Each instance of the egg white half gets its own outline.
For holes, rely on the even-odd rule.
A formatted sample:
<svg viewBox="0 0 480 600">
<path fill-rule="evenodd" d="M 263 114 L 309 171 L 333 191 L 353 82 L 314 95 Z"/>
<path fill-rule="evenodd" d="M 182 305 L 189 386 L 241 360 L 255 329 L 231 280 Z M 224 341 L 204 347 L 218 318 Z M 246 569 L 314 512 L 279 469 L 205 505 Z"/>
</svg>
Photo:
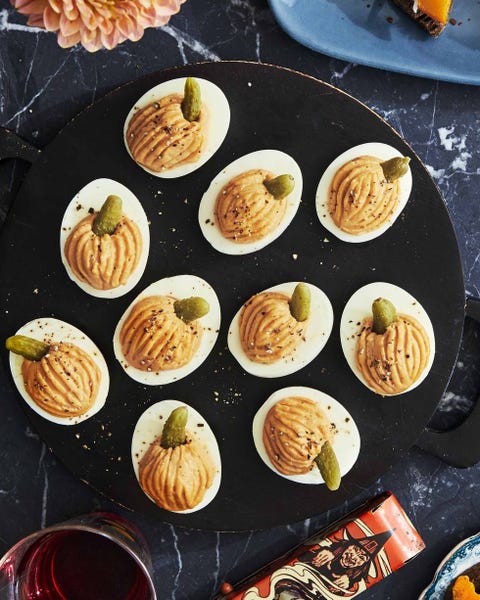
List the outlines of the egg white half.
<svg viewBox="0 0 480 600">
<path fill-rule="evenodd" d="M 383 143 L 371 142 L 356 146 L 339 155 L 327 168 L 321 178 L 316 193 L 316 208 L 318 217 L 322 225 L 330 232 L 342 241 L 357 243 L 369 241 L 378 237 L 391 227 L 406 206 L 412 187 L 412 177 L 410 168 L 399 180 L 400 186 L 400 198 L 396 209 L 389 220 L 380 227 L 372 231 L 357 235 L 350 234 L 340 229 L 333 220 L 328 210 L 328 202 L 330 185 L 338 169 L 349 161 L 364 155 L 374 156 L 385 161 L 394 157 L 403 157 L 401 153 L 391 146 Z"/>
<path fill-rule="evenodd" d="M 113 344 L 115 356 L 127 374 L 137 382 L 148 385 L 162 385 L 171 383 L 187 376 L 200 366 L 208 356 L 216 342 L 220 327 L 221 317 L 220 306 L 217 295 L 213 289 L 204 279 L 191 275 L 178 275 L 173 277 L 161 279 L 153 283 L 140 293 L 129 306 L 121 318 L 114 332 Z M 196 296 L 202 297 L 209 303 L 210 309 L 208 313 L 199 319 L 203 329 L 202 337 L 199 348 L 190 362 L 180 368 L 155 372 L 142 371 L 128 364 L 123 354 L 120 339 L 120 332 L 133 306 L 142 299 L 152 295 L 170 296 L 180 299 Z"/>
<path fill-rule="evenodd" d="M 311 294 L 311 300 L 310 315 L 306 327 L 305 335 L 306 341 L 301 341 L 293 354 L 279 360 L 271 364 L 258 363 L 250 360 L 243 350 L 241 343 L 239 328 L 240 316 L 243 306 L 238 310 L 231 323 L 227 338 L 229 350 L 246 372 L 253 375 L 266 378 L 271 378 L 289 375 L 299 370 L 315 359 L 327 342 L 333 326 L 333 311 L 330 301 L 324 292 L 312 284 L 308 283 Z M 262 292 L 281 292 L 291 297 L 298 282 L 287 282 L 267 289 Z"/>
<path fill-rule="evenodd" d="M 374 282 L 363 287 L 356 291 L 348 301 L 342 315 L 340 325 L 340 335 L 342 348 L 347 362 L 354 373 L 362 383 L 368 387 L 356 363 L 356 346 L 363 319 L 372 315 L 372 304 L 374 300 L 380 297 L 387 299 L 395 306 L 397 313 L 402 313 L 414 317 L 424 328 L 430 341 L 430 354 L 428 362 L 422 374 L 408 389 L 400 393 L 405 393 L 417 387 L 427 376 L 433 363 L 435 352 L 435 340 L 433 327 L 429 317 L 422 305 L 409 293 L 402 288 L 393 284 L 382 282 Z M 400 394 L 384 394 L 390 396 Z"/>
<path fill-rule="evenodd" d="M 284 232 L 295 216 L 301 200 L 303 182 L 301 170 L 295 160 L 287 154 L 277 150 L 265 149 L 242 156 L 223 169 L 212 181 L 208 189 L 203 196 L 200 203 L 198 216 L 200 227 L 204 236 L 213 247 L 220 252 L 231 255 L 238 255 L 247 254 L 262 249 L 276 239 Z M 289 174 L 293 176 L 295 183 L 292 193 L 286 198 L 287 206 L 283 220 L 276 229 L 260 240 L 248 243 L 237 243 L 224 237 L 216 223 L 215 214 L 216 199 L 221 189 L 234 177 L 252 169 L 268 170 L 276 175 Z"/>
<path fill-rule="evenodd" d="M 161 435 L 165 422 L 175 408 L 182 406 L 186 406 L 188 410 L 188 416 L 186 428 L 193 437 L 206 445 L 216 467 L 216 472 L 211 486 L 207 489 L 204 497 L 200 503 L 193 508 L 182 511 L 173 511 L 171 512 L 187 513 L 194 512 L 203 508 L 211 502 L 218 492 L 221 481 L 221 457 L 216 438 L 208 423 L 200 413 L 186 403 L 175 400 L 165 400 L 156 403 L 147 409 L 140 417 L 135 427 L 132 439 L 131 452 L 133 467 L 138 482 L 139 478 L 139 464 L 143 456 L 151 444 Z M 150 496 L 146 494 L 152 501 Z"/>
<path fill-rule="evenodd" d="M 230 122 L 230 109 L 228 101 L 222 90 L 212 82 L 201 78 L 195 77 L 200 87 L 202 102 L 207 111 L 207 118 L 206 137 L 204 147 L 200 157 L 197 161 L 159 172 L 153 171 L 143 165 L 135 163 L 147 172 L 157 177 L 164 178 L 174 178 L 186 175 L 196 170 L 208 161 L 219 148 L 226 136 Z M 124 141 L 127 151 L 134 161 L 128 146 L 126 135 L 130 120 L 138 110 L 171 94 L 179 94 L 183 96 L 186 77 L 182 77 L 164 82 L 152 88 L 140 97 L 128 114 L 124 126 Z"/>
<path fill-rule="evenodd" d="M 103 407 L 107 398 L 109 389 L 109 371 L 105 360 L 101 352 L 91 339 L 79 329 L 68 323 L 51 317 L 36 318 L 22 326 L 15 334 L 27 336 L 47 343 L 58 342 L 66 342 L 74 344 L 86 352 L 95 362 L 101 373 L 101 378 L 97 396 L 94 403 L 90 409 L 82 415 L 62 417 L 52 415 L 37 405 L 28 393 L 25 387 L 21 369 L 24 358 L 12 352 L 9 353 L 10 368 L 14 382 L 19 392 L 25 401 L 37 414 L 54 423 L 62 425 L 75 425 L 93 416 Z"/>
<path fill-rule="evenodd" d="M 277 474 L 294 482 L 306 484 L 320 484 L 325 482 L 316 466 L 308 473 L 297 475 L 286 475 L 278 471 L 271 462 L 263 442 L 263 429 L 265 420 L 269 410 L 279 401 L 288 397 L 305 397 L 315 402 L 324 412 L 329 420 L 335 427 L 332 447 L 337 458 L 342 476 L 349 472 L 358 458 L 361 442 L 359 431 L 352 417 L 342 404 L 330 396 L 316 389 L 302 386 L 293 386 L 278 390 L 271 395 L 260 408 L 255 415 L 252 426 L 252 433 L 256 449 L 264 463 Z"/>
<path fill-rule="evenodd" d="M 102 298 L 117 298 L 129 292 L 138 283 L 144 272 L 149 254 L 150 234 L 147 216 L 139 200 L 128 188 L 116 181 L 105 178 L 101 178 L 92 181 L 85 186 L 76 194 L 67 207 L 62 222 L 60 232 L 60 246 L 61 258 L 69 277 L 85 292 L 95 297 Z M 71 268 L 65 256 L 64 248 L 69 235 L 79 222 L 89 214 L 89 210 L 93 209 L 98 212 L 109 195 L 118 195 L 122 200 L 122 213 L 138 225 L 142 239 L 142 251 L 137 265 L 125 284 L 109 290 L 100 290 L 95 288 L 88 283 L 78 278 Z"/>
</svg>

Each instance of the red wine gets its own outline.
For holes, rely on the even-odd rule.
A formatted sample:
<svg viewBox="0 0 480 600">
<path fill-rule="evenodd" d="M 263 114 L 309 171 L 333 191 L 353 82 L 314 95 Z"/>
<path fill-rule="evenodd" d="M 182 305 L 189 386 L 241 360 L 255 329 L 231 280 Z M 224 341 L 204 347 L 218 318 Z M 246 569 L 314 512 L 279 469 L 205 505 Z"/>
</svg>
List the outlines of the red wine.
<svg viewBox="0 0 480 600">
<path fill-rule="evenodd" d="M 22 600 L 146 600 L 150 598 L 147 580 L 141 568 L 129 553 L 120 546 L 106 537 L 86 531 L 70 530 L 49 533 L 30 547 L 23 559 L 18 571 L 18 597 Z"/>
</svg>

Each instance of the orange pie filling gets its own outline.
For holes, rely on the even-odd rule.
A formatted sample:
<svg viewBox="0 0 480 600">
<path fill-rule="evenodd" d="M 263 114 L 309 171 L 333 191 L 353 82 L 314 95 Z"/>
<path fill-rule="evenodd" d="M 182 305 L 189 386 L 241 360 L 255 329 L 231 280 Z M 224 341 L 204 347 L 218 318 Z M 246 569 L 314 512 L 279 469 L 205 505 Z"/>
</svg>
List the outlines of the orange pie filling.
<svg viewBox="0 0 480 600">
<path fill-rule="evenodd" d="M 439 23 L 446 24 L 448 19 L 451 6 L 451 0 L 418 0 L 418 9 Z"/>
</svg>

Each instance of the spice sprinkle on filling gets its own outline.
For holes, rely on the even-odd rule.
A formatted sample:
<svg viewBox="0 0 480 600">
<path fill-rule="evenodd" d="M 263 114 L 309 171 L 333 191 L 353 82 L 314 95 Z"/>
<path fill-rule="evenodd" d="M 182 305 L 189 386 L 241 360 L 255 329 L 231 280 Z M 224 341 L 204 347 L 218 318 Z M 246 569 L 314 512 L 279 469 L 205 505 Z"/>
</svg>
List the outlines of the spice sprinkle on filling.
<svg viewBox="0 0 480 600">
<path fill-rule="evenodd" d="M 278 292 L 262 292 L 249 299 L 244 306 L 240 315 L 239 328 L 241 345 L 243 350 L 250 360 L 261 363 L 270 364 L 293 354 L 300 343 L 305 342 L 305 332 L 307 321 L 300 323 L 291 315 L 289 303 L 290 299 L 288 295 Z"/>
<path fill-rule="evenodd" d="M 388 222 L 392 217 L 399 202 L 400 196 L 400 184 L 398 179 L 387 181 L 381 166 L 382 160 L 372 156 L 360 156 L 344 164 L 336 173 L 330 186 L 328 201 L 328 211 L 337 227 L 348 234 L 357 235 L 378 229 Z"/>
<path fill-rule="evenodd" d="M 372 317 L 364 318 L 356 348 L 356 359 L 357 365 L 367 385 L 375 392 L 382 395 L 394 395 L 402 393 L 414 384 L 424 371 L 428 363 L 430 355 L 430 344 L 428 336 L 422 325 L 413 317 L 403 314 L 398 314 L 398 319 L 388 327 L 383 335 L 372 332 Z"/>
<path fill-rule="evenodd" d="M 100 370 L 92 358 L 83 350 L 74 344 L 63 342 L 51 344 L 47 354 L 39 361 L 23 360 L 21 368 L 24 384 L 28 394 L 37 405 L 51 415 L 62 417 L 69 417 L 83 415 L 93 406 L 98 392 L 101 376 Z"/>
<path fill-rule="evenodd" d="M 187 324 L 176 315 L 174 308 L 176 299 L 170 296 L 163 296 L 155 295 L 144 298 L 134 305 L 121 329 L 120 340 L 123 355 L 128 364 L 142 371 L 150 371 L 155 372 L 165 370 L 177 369 L 190 362 L 200 345 L 203 329 L 198 320 L 194 320 Z"/>
<path fill-rule="evenodd" d="M 232 178 L 221 190 L 217 196 L 215 210 L 215 219 L 223 236 L 237 243 L 248 243 L 262 239 L 277 228 L 284 217 L 288 203 L 285 198 L 277 199 L 268 191 L 264 184 L 265 180 L 270 180 L 275 176 L 265 169 L 251 169 Z"/>
<path fill-rule="evenodd" d="M 92 230 L 92 226 L 98 213 L 94 213 L 81 220 L 68 237 L 64 250 L 65 257 L 74 274 L 82 281 L 86 282 L 96 289 L 103 290 L 113 289 L 125 284 L 137 266 L 142 252 L 142 239 L 140 231 L 135 222 L 124 216 L 118 224 L 113 234 L 96 235 Z"/>
<path fill-rule="evenodd" d="M 205 130 L 206 114 L 204 106 L 197 121 L 189 121 L 183 116 L 182 107 L 183 96 L 179 94 L 170 94 L 138 110 L 129 122 L 126 134 L 126 142 L 132 156 L 137 163 L 155 172 L 160 172 L 199 160 L 205 141 Z"/>
<path fill-rule="evenodd" d="M 265 419 L 263 431 L 263 442 L 270 461 L 279 472 L 286 475 L 295 475 L 309 472 L 315 466 L 314 459 L 320 452 L 325 441 L 333 442 L 334 435 L 331 424 L 323 410 L 313 400 L 303 397 L 288 397 L 276 403 L 269 411 Z"/>
<path fill-rule="evenodd" d="M 173 511 L 181 511 L 191 509 L 198 505 L 203 499 L 207 490 L 212 485 L 216 470 L 213 460 L 206 445 L 196 439 L 186 431 L 186 443 L 170 448 L 163 448 L 160 444 L 160 438 L 151 444 L 139 463 L 139 483 L 147 495 L 151 497 L 154 502 L 166 510 Z"/>
</svg>

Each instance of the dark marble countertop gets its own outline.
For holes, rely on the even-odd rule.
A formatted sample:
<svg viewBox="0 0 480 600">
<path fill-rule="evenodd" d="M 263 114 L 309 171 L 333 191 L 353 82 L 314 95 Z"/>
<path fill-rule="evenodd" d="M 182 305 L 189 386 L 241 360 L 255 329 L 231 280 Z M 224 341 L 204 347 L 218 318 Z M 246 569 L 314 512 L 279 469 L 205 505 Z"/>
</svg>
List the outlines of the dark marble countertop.
<svg viewBox="0 0 480 600">
<path fill-rule="evenodd" d="M 114 50 L 91 54 L 81 48 L 60 49 L 53 34 L 26 27 L 25 22 L 4 0 L 0 5 L 0 125 L 12 130 L 39 148 L 46 146 L 60 130 L 80 110 L 119 85 L 163 68 L 192 62 L 237 59 L 287 66 L 323 80 L 353 95 L 380 115 L 403 136 L 422 160 L 442 193 L 454 225 L 462 255 L 466 294 L 480 296 L 480 239 L 478 190 L 480 186 L 480 159 L 477 150 L 480 140 L 480 88 L 425 79 L 350 64 L 312 52 L 290 39 L 278 26 L 265 0 L 189 0 L 164 29 L 148 30 L 139 42 L 122 44 Z M 156 586 L 160 600 L 206 600 L 212 597 L 223 580 L 235 582 L 382 490 L 393 490 L 426 541 L 427 548 L 416 560 L 363 594 L 363 599 L 414 600 L 431 579 L 438 563 L 455 544 L 480 529 L 479 466 L 458 470 L 413 447 L 387 474 L 348 503 L 306 521 L 259 532 L 241 533 L 203 532 L 179 528 L 124 510 L 102 497 L 67 472 L 32 429 L 6 377 L 0 381 L 1 414 L 0 433 L 0 550 L 5 550 L 24 535 L 77 514 L 103 509 L 118 511 L 138 525 L 148 538 L 153 557 Z M 480 386 L 480 351 L 478 326 L 467 318 L 456 370 L 432 420 L 433 426 L 444 428 L 458 425 L 471 410 Z M 15 193 L 26 170 L 20 162 L 7 161 L 0 166 L 0 190 Z"/>
</svg>

